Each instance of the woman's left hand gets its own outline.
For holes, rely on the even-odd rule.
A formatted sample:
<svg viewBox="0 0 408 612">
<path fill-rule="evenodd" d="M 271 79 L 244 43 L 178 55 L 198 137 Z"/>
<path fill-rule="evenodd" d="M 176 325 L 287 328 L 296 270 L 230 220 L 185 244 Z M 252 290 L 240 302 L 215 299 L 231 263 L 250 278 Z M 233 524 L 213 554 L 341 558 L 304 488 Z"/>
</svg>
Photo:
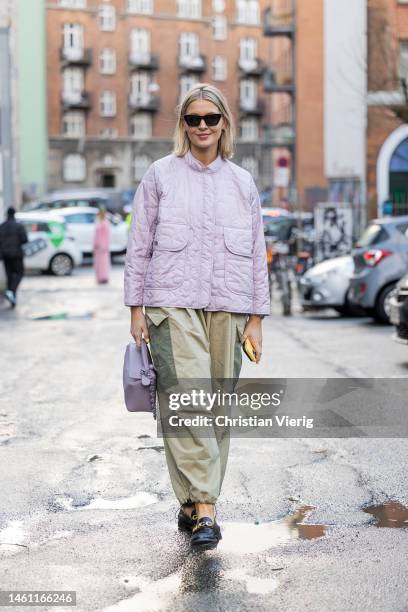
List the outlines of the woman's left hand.
<svg viewBox="0 0 408 612">
<path fill-rule="evenodd" d="M 260 361 L 262 353 L 262 319 L 257 315 L 250 315 L 245 327 L 242 339 L 243 343 L 248 337 L 255 351 L 256 363 Z"/>
</svg>

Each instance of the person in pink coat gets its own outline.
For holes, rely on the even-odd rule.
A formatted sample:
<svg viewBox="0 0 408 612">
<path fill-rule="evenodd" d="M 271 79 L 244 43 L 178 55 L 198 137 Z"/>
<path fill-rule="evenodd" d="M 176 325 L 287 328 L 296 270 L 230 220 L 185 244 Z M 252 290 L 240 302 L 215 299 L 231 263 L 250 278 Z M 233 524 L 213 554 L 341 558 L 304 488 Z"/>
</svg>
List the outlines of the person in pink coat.
<svg viewBox="0 0 408 612">
<path fill-rule="evenodd" d="M 110 257 L 110 228 L 105 209 L 100 209 L 96 219 L 93 246 L 93 263 L 98 283 L 107 283 L 109 279 L 110 266 L 111 262 Z"/>
</svg>

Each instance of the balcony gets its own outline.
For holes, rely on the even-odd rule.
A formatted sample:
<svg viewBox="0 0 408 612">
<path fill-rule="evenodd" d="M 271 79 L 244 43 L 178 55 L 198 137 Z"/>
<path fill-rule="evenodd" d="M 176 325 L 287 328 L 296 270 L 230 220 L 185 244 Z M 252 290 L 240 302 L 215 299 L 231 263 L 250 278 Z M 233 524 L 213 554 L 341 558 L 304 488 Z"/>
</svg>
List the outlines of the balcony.
<svg viewBox="0 0 408 612">
<path fill-rule="evenodd" d="M 130 94 L 129 99 L 129 107 L 132 113 L 133 112 L 141 111 L 156 112 L 160 109 L 160 98 L 158 95 L 142 94 Z"/>
<path fill-rule="evenodd" d="M 90 93 L 85 91 L 79 92 L 66 92 L 62 91 L 61 95 L 61 99 L 63 107 L 63 110 L 78 109 L 89 110 L 91 106 L 91 98 Z"/>
<path fill-rule="evenodd" d="M 262 143 L 268 146 L 287 147 L 292 146 L 295 142 L 295 132 L 293 124 L 286 124 L 272 125 L 272 124 L 264 126 L 263 139 Z"/>
<path fill-rule="evenodd" d="M 179 56 L 179 66 L 181 74 L 189 72 L 198 73 L 202 73 L 206 72 L 207 68 L 207 61 L 205 55 L 198 55 L 194 57 L 188 56 Z"/>
<path fill-rule="evenodd" d="M 252 77 L 261 76 L 265 70 L 265 66 L 261 60 L 257 58 L 253 59 L 243 59 L 238 61 L 238 67 L 241 73 L 240 76 L 245 77 L 254 76 Z"/>
<path fill-rule="evenodd" d="M 159 67 L 158 55 L 149 53 L 130 52 L 129 57 L 129 65 L 131 69 L 157 70 Z"/>
<path fill-rule="evenodd" d="M 92 64 L 93 57 L 91 48 L 75 47 L 60 47 L 60 59 L 63 63 L 63 65 L 75 64 L 79 65 L 88 66 Z"/>
<path fill-rule="evenodd" d="M 263 87 L 265 93 L 294 93 L 294 84 L 291 67 L 287 66 L 278 66 L 275 68 L 266 70 L 263 75 Z"/>
<path fill-rule="evenodd" d="M 295 29 L 295 14 L 293 0 L 272 0 L 271 5 L 264 11 L 263 26 L 263 32 L 265 36 L 282 36 L 282 35 L 291 37 L 294 33 Z"/>
<path fill-rule="evenodd" d="M 239 110 L 242 115 L 255 115 L 260 116 L 264 114 L 265 108 L 265 104 L 263 100 L 239 99 Z"/>
</svg>

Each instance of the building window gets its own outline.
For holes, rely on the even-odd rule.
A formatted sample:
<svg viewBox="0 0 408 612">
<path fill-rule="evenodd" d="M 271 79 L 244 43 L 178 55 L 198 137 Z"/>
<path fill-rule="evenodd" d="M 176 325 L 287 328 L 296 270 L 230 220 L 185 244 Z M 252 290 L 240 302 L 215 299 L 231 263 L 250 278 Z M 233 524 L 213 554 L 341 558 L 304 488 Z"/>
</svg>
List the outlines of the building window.
<svg viewBox="0 0 408 612">
<path fill-rule="evenodd" d="M 259 24 L 260 15 L 259 14 L 259 4 L 258 0 L 236 0 L 236 18 L 237 22 L 244 24 Z"/>
<path fill-rule="evenodd" d="M 128 0 L 128 11 L 132 13 L 149 14 L 153 14 L 153 0 Z"/>
<path fill-rule="evenodd" d="M 177 16 L 184 18 L 193 18 L 193 19 L 201 17 L 201 0 L 177 0 Z"/>
<path fill-rule="evenodd" d="M 65 97 L 81 96 L 84 89 L 84 73 L 82 69 L 75 67 L 64 69 L 63 74 L 63 93 Z"/>
<path fill-rule="evenodd" d="M 246 79 L 241 79 L 240 84 L 240 99 L 241 103 L 247 106 L 252 107 L 256 106 L 257 96 L 257 85 L 254 80 Z"/>
<path fill-rule="evenodd" d="M 190 74 L 188 75 L 182 75 L 180 79 L 180 100 L 183 99 L 186 94 L 190 88 L 194 86 L 198 82 L 198 78 L 196 75 Z"/>
<path fill-rule="evenodd" d="M 213 38 L 216 40 L 226 40 L 227 36 L 227 22 L 225 17 L 220 15 L 213 17 L 212 23 L 213 29 Z"/>
<path fill-rule="evenodd" d="M 248 157 L 243 157 L 241 164 L 241 166 L 249 172 L 253 176 L 254 180 L 257 180 L 259 175 L 258 162 L 257 158 L 250 156 L 246 156 Z"/>
<path fill-rule="evenodd" d="M 108 90 L 104 90 L 100 96 L 100 115 L 104 117 L 112 117 L 116 115 L 116 93 L 112 91 Z"/>
<path fill-rule="evenodd" d="M 408 41 L 400 41 L 399 46 L 399 75 L 400 79 L 404 79 L 407 86 L 408 86 Z"/>
<path fill-rule="evenodd" d="M 83 40 L 83 29 L 80 24 L 66 23 L 63 27 L 63 43 L 64 49 L 73 49 L 82 51 L 84 45 Z"/>
<path fill-rule="evenodd" d="M 70 154 L 65 157 L 63 163 L 63 178 L 65 182 L 80 182 L 85 180 L 86 176 L 86 160 L 82 155 L 78 154 Z"/>
<path fill-rule="evenodd" d="M 140 71 L 141 72 L 134 72 L 131 77 L 131 98 L 137 101 L 142 100 L 146 100 L 150 98 L 150 94 L 151 78 L 149 73 Z"/>
<path fill-rule="evenodd" d="M 180 46 L 180 58 L 186 60 L 190 60 L 196 58 L 199 54 L 199 39 L 197 34 L 192 32 L 184 32 L 181 33 L 179 42 Z"/>
<path fill-rule="evenodd" d="M 147 29 L 139 28 L 135 28 L 131 30 L 130 41 L 131 54 L 140 57 L 146 56 L 150 54 L 150 33 Z"/>
<path fill-rule="evenodd" d="M 224 11 L 225 9 L 225 0 L 213 0 L 212 3 L 212 7 L 214 12 L 219 13 Z"/>
<path fill-rule="evenodd" d="M 256 117 L 248 117 L 241 120 L 240 125 L 240 136 L 241 140 L 249 142 L 254 142 L 258 140 L 258 122 Z"/>
<path fill-rule="evenodd" d="M 227 76 L 227 62 L 225 57 L 221 56 L 215 56 L 212 63 L 213 77 L 212 75 L 213 80 L 221 81 L 226 80 Z"/>
<path fill-rule="evenodd" d="M 81 111 L 72 111 L 66 112 L 63 116 L 63 134 L 68 137 L 79 138 L 85 135 L 85 114 Z"/>
<path fill-rule="evenodd" d="M 131 137 L 139 139 L 146 139 L 151 138 L 152 134 L 152 118 L 150 113 L 143 113 L 141 112 L 136 114 L 132 117 L 130 126 L 131 130 Z"/>
<path fill-rule="evenodd" d="M 99 136 L 105 138 L 117 138 L 118 134 L 118 129 L 114 127 L 104 127 L 106 128 L 101 128 L 99 131 Z"/>
<path fill-rule="evenodd" d="M 111 5 L 101 5 L 98 10 L 99 24 L 100 30 L 105 31 L 114 31 L 116 26 L 116 17 L 115 8 Z"/>
<path fill-rule="evenodd" d="M 81 9 L 85 9 L 87 4 L 87 0 L 59 0 L 59 5 L 63 7 Z"/>
<path fill-rule="evenodd" d="M 116 71 L 116 50 L 109 48 L 103 48 L 100 53 L 99 60 L 99 68 L 101 74 L 114 74 Z"/>
<path fill-rule="evenodd" d="M 151 163 L 151 159 L 146 155 L 136 155 L 134 158 L 134 179 L 139 182 L 143 177 L 145 173 L 148 169 Z"/>
<path fill-rule="evenodd" d="M 249 62 L 253 63 L 257 56 L 257 42 L 256 38 L 249 37 L 240 39 L 240 62 L 244 63 Z"/>
</svg>

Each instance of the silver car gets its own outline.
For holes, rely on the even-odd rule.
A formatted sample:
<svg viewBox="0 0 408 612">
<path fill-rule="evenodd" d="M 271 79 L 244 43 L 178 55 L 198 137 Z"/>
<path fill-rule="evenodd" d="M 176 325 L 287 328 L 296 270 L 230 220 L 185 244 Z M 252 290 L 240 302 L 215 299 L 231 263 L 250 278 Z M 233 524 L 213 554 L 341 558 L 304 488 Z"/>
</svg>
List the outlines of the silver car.
<svg viewBox="0 0 408 612">
<path fill-rule="evenodd" d="M 326 260 L 315 265 L 311 268 L 301 277 L 299 282 L 301 302 L 304 310 L 318 309 L 332 307 L 338 312 L 343 315 L 353 315 L 359 312 L 349 302 L 348 295 L 350 279 L 353 273 L 354 267 L 353 259 L 351 255 L 346 255 Z"/>
<path fill-rule="evenodd" d="M 390 323 L 390 300 L 393 294 L 396 284 L 408 270 L 408 216 L 374 219 L 368 226 L 357 243 L 353 253 L 355 269 L 350 282 L 350 300 L 364 309 L 367 314 L 384 323 Z"/>
</svg>

